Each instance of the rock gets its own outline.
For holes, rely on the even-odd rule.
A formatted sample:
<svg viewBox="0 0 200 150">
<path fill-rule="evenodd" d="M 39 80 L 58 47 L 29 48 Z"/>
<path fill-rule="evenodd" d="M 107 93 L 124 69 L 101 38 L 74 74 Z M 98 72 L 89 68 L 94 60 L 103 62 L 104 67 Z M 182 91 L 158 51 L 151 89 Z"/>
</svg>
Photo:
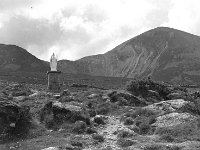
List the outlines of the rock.
<svg viewBox="0 0 200 150">
<path fill-rule="evenodd" d="M 110 101 L 110 99 L 107 95 L 103 95 L 105 96 L 102 96 L 102 100 L 105 101 L 103 102 Z"/>
<path fill-rule="evenodd" d="M 0 98 L 0 125 L 0 134 L 5 135 L 16 135 L 17 137 L 18 133 L 20 135 L 25 135 L 28 133 L 31 121 L 31 116 L 29 112 L 30 108 L 25 106 L 23 106 L 23 107 L 15 103 L 8 100 L 4 101 L 6 100 Z"/>
<path fill-rule="evenodd" d="M 30 95 L 28 96 L 31 97 L 36 97 L 41 93 L 38 92 L 36 92 Z"/>
<path fill-rule="evenodd" d="M 169 99 L 186 99 L 187 96 L 186 95 L 184 92 L 174 92 L 167 95 L 168 100 Z"/>
<path fill-rule="evenodd" d="M 198 150 L 200 146 L 200 142 L 198 141 L 186 141 L 181 143 L 175 144 L 180 147 L 181 147 L 181 150 Z"/>
<path fill-rule="evenodd" d="M 147 109 L 152 111 L 158 114 L 159 115 L 161 115 L 165 113 L 169 113 L 173 112 L 186 105 L 188 102 L 182 99 L 176 99 L 174 100 L 162 101 L 158 103 L 154 103 L 154 104 L 144 107 L 143 109 Z"/>
<path fill-rule="evenodd" d="M 193 121 L 197 119 L 198 118 L 188 113 L 178 113 L 174 112 L 169 114 L 168 114 L 161 116 L 160 116 L 156 118 L 156 122 L 151 125 L 157 127 L 161 128 L 164 127 L 176 126 L 180 124 L 185 124 L 183 123 Z"/>
<path fill-rule="evenodd" d="M 57 147 L 51 147 L 42 149 L 40 150 L 61 150 L 61 148 Z"/>
<path fill-rule="evenodd" d="M 161 101 L 162 99 L 160 96 L 160 95 L 157 91 L 149 90 L 147 92 L 147 97 L 150 97 L 158 100 Z"/>
<path fill-rule="evenodd" d="M 21 102 L 20 101 L 22 102 L 26 100 L 27 98 L 27 96 L 17 96 L 19 97 L 14 97 L 13 100 L 17 102 Z"/>
<path fill-rule="evenodd" d="M 199 129 L 199 118 L 195 117 L 197 116 L 192 116 L 191 114 L 187 113 L 172 113 L 168 114 L 158 117 L 156 122 L 153 124 L 152 125 L 155 129 L 154 135 L 155 134 L 159 135 L 163 137 L 164 135 L 165 137 L 168 136 L 173 137 L 175 141 L 178 141 L 179 143 L 185 141 L 199 141 L 200 130 Z"/>
<path fill-rule="evenodd" d="M 90 99 L 91 99 L 99 97 L 99 95 L 97 94 L 92 94 L 86 97 Z"/>
<path fill-rule="evenodd" d="M 40 116 L 41 119 L 40 120 L 48 126 L 49 122 L 50 124 L 50 128 L 57 124 L 61 124 L 66 121 L 68 121 L 72 123 L 74 123 L 79 120 L 86 122 L 88 124 L 90 124 L 89 114 L 86 113 L 80 106 L 76 106 L 69 103 L 63 103 L 56 101 L 54 102 L 50 102 L 46 103 L 44 107 L 42 108 Z"/>
</svg>

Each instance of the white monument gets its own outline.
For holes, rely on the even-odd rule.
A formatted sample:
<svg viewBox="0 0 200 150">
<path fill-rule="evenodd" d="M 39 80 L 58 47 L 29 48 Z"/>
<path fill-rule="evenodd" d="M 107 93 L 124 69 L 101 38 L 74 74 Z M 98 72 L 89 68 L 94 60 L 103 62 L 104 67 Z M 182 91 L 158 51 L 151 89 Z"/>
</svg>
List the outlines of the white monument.
<svg viewBox="0 0 200 150">
<path fill-rule="evenodd" d="M 57 59 L 54 53 L 53 53 L 50 59 L 50 65 L 51 71 L 57 71 Z"/>
<path fill-rule="evenodd" d="M 49 91 L 56 92 L 60 92 L 61 88 L 61 80 L 60 82 L 61 78 L 60 77 L 61 71 L 58 71 L 57 68 L 57 59 L 54 53 L 53 53 L 50 59 L 50 66 L 51 70 L 47 72 L 48 78 L 48 87 L 47 87 Z"/>
</svg>

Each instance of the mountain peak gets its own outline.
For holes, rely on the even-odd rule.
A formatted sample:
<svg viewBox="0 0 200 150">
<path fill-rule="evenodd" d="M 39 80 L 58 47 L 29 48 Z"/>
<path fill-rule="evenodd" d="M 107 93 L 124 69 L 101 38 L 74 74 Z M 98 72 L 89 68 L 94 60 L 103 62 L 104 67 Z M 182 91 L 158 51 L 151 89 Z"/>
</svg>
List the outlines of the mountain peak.
<svg viewBox="0 0 200 150">
<path fill-rule="evenodd" d="M 47 63 L 37 58 L 24 49 L 18 46 L 14 45 L 10 45 L 0 44 L 0 70 L 5 71 L 22 71 L 41 72 L 45 72 L 50 69 Z"/>
</svg>

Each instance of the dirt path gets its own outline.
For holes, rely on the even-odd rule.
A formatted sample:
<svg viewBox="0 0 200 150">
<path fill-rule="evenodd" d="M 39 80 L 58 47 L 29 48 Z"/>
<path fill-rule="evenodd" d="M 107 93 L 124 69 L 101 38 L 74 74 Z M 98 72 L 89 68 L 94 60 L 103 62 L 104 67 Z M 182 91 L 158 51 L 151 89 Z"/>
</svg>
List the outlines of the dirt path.
<svg viewBox="0 0 200 150">
<path fill-rule="evenodd" d="M 118 131 L 123 130 L 131 130 L 129 129 L 125 126 L 124 125 L 121 121 L 120 123 L 120 117 L 111 116 L 107 116 L 108 118 L 106 122 L 106 125 L 105 126 L 101 128 L 101 127 L 99 128 L 98 133 L 104 135 L 105 140 L 104 143 L 102 143 L 101 147 L 103 148 L 110 147 L 115 150 L 120 150 L 122 149 L 118 146 L 117 141 L 117 135 Z"/>
</svg>

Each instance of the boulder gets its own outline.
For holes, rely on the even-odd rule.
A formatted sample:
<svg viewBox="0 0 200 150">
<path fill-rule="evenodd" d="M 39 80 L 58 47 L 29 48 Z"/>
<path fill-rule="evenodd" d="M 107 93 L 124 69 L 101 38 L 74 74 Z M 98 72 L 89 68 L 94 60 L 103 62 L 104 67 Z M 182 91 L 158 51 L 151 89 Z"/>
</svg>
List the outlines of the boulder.
<svg viewBox="0 0 200 150">
<path fill-rule="evenodd" d="M 12 135 L 25 135 L 28 133 L 31 121 L 31 116 L 29 112 L 29 109 L 31 109 L 27 106 L 21 106 L 15 103 L 8 100 L 4 101 L 6 100 L 0 98 L 0 134 L 1 136 Z"/>
<path fill-rule="evenodd" d="M 183 92 L 174 92 L 167 95 L 168 100 L 169 99 L 186 99 L 187 97 L 185 93 Z"/>
<path fill-rule="evenodd" d="M 91 99 L 99 97 L 99 94 L 94 94 L 96 93 L 92 94 L 86 97 L 89 99 Z"/>
<path fill-rule="evenodd" d="M 167 136 L 174 137 L 174 140 L 178 142 L 191 141 L 199 141 L 200 130 L 199 123 L 199 118 L 188 113 L 172 113 L 168 114 L 158 117 L 156 122 L 151 125 L 154 127 L 155 127 L 154 135 L 155 134 L 162 136 Z"/>
<path fill-rule="evenodd" d="M 162 101 L 158 103 L 155 103 L 151 105 L 149 105 L 143 108 L 143 109 L 147 109 L 152 111 L 158 114 L 158 115 L 162 115 L 162 114 L 174 112 L 187 104 L 188 104 L 188 102 L 182 99 L 173 99 L 175 100 Z"/>
<path fill-rule="evenodd" d="M 40 116 L 41 121 L 49 128 L 51 128 L 56 125 L 62 124 L 62 123 L 67 121 L 68 122 L 74 123 L 79 120 L 86 122 L 88 124 L 90 124 L 89 114 L 79 106 L 73 105 L 69 103 L 62 103 L 57 101 L 51 102 L 53 101 L 46 103 L 44 107 L 42 108 Z"/>
<path fill-rule="evenodd" d="M 154 126 L 158 128 L 159 126 L 159 128 L 166 127 L 176 126 L 180 124 L 183 124 L 188 122 L 193 121 L 197 119 L 198 118 L 188 113 L 180 113 L 175 112 L 171 113 L 157 117 L 156 120 L 156 122 L 151 125 Z"/>
<path fill-rule="evenodd" d="M 59 147 L 47 147 L 49 148 L 40 149 L 43 150 L 63 150 Z"/>
</svg>

